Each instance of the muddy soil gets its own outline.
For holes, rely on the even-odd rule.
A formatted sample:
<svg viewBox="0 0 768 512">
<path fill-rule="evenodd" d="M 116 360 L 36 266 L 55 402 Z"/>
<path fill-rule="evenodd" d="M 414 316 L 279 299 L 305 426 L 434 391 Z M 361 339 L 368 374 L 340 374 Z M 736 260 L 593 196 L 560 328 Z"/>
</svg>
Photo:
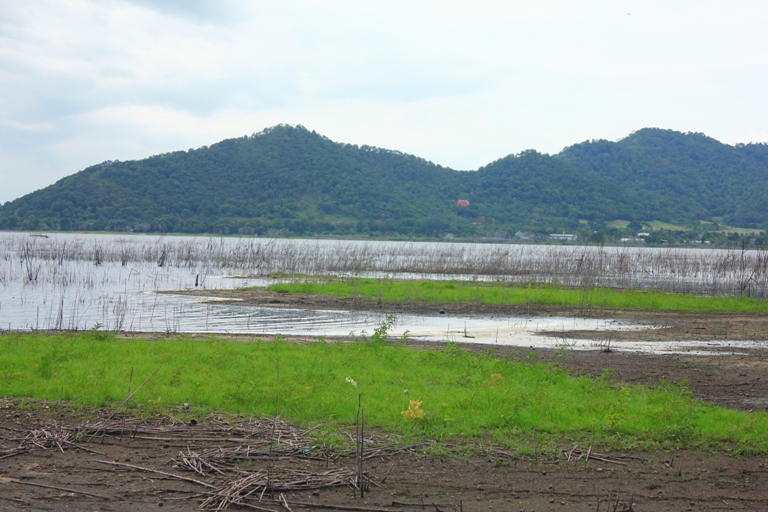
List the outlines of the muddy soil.
<svg viewBox="0 0 768 512">
<path fill-rule="evenodd" d="M 419 450 L 403 450 L 365 459 L 364 470 L 372 482 L 363 497 L 351 484 L 290 491 L 255 493 L 247 503 L 249 509 L 307 511 L 311 510 L 412 511 L 432 510 L 453 511 L 575 511 L 616 510 L 655 511 L 764 510 L 768 507 L 768 459 L 764 457 L 731 458 L 721 454 L 676 451 L 671 453 L 591 453 L 591 457 L 568 446 L 557 457 L 517 458 L 501 450 L 487 448 L 474 455 L 425 455 Z M 199 474 L 179 466 L 179 453 L 200 453 L 212 449 L 230 449 L 260 440 L 236 438 L 229 435 L 212 436 L 203 423 L 196 425 L 203 433 L 196 435 L 193 427 L 184 431 L 136 435 L 130 429 L 101 436 L 82 436 L 71 445 L 40 447 L 26 445 L 28 450 L 12 454 L 29 432 L 78 425 L 87 420 L 51 409 L 19 409 L 17 403 L 6 401 L 0 419 L 0 509 L 6 511 L 49 510 L 127 511 L 132 510 L 198 510 L 202 502 L 239 476 L 235 473 L 221 475 L 208 471 Z M 251 461 L 238 466 L 243 471 L 280 475 L 287 471 L 321 475 L 329 471 L 356 472 L 356 458 L 351 454 L 334 459 L 305 460 L 300 457 Z M 145 420 L 160 428 L 180 425 L 172 417 Z"/>
</svg>

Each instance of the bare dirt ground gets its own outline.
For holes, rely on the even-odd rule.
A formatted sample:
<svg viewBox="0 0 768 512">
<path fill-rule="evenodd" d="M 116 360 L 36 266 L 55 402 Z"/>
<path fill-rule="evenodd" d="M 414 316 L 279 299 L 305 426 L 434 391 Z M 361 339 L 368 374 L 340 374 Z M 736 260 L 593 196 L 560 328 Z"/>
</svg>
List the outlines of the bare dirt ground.
<svg viewBox="0 0 768 512">
<path fill-rule="evenodd" d="M 235 510 L 244 506 L 225 502 L 221 496 L 251 493 L 249 499 L 241 499 L 249 509 L 267 510 L 458 511 L 512 510 L 539 511 L 633 510 L 638 511 L 765 510 L 768 506 L 768 458 L 760 457 L 731 458 L 721 454 L 680 451 L 669 453 L 591 453 L 568 446 L 556 457 L 516 458 L 501 450 L 476 447 L 475 455 L 424 455 L 420 448 L 385 450 L 386 443 L 368 435 L 364 471 L 371 482 L 363 498 L 356 487 L 356 459 L 353 454 L 313 451 L 308 442 L 297 441 L 287 450 L 285 438 L 275 448 L 273 457 L 266 456 L 269 434 L 238 431 L 238 422 L 208 422 L 190 426 L 168 416 L 140 421 L 115 416 L 110 431 L 90 437 L 98 429 L 82 430 L 83 423 L 106 419 L 107 411 L 83 419 L 52 409 L 20 410 L 14 402 L 6 400 L 0 423 L 0 509 L 9 511 L 36 510 L 197 510 L 208 498 L 210 510 L 224 504 Z M 206 454 L 211 465 L 223 469 L 222 475 L 201 464 L 201 475 L 184 466 L 182 456 Z M 215 459 L 216 454 L 232 454 L 237 449 L 243 460 Z M 245 457 L 246 446 L 261 453 Z M 67 442 L 62 432 L 76 433 Z M 244 477 L 250 478 L 250 487 L 241 482 Z M 244 490 L 237 494 L 238 481 Z"/>
<path fill-rule="evenodd" d="M 233 419 L 223 422 L 211 417 L 197 425 L 182 423 L 172 415 L 142 421 L 117 415 L 106 423 L 111 411 L 96 411 L 80 417 L 55 404 L 22 407 L 18 400 L 0 400 L 0 510 L 196 510 L 210 497 L 209 507 L 224 506 L 222 494 L 233 494 L 236 480 L 250 473 L 252 495 L 243 505 L 229 503 L 229 509 L 283 510 L 438 511 L 661 511 L 768 510 L 768 456 L 733 457 L 720 453 L 685 451 L 666 452 L 596 453 L 565 443 L 557 458 L 515 457 L 499 449 L 477 445 L 467 457 L 461 447 L 449 446 L 441 456 L 423 447 L 395 448 L 381 432 L 366 437 L 365 473 L 372 483 L 363 498 L 354 486 L 357 460 L 353 453 L 314 449 L 302 432 L 288 429 L 279 443 L 274 440 L 274 430 L 254 429 Z M 577 375 L 602 375 L 607 371 L 618 381 L 639 384 L 686 381 L 696 398 L 747 411 L 765 411 L 768 403 L 768 353 L 756 349 L 708 356 L 643 354 L 624 352 L 551 350 L 492 347 L 499 355 L 532 356 L 561 364 Z M 623 312 L 621 317 L 664 327 L 651 332 L 658 340 L 768 339 L 768 318 L 758 315 L 699 315 Z M 247 457 L 212 463 L 222 474 L 201 463 L 199 474 L 181 462 L 180 454 L 208 454 L 207 463 L 218 460 L 211 454 L 241 453 L 249 447 L 257 451 Z M 538 309 L 525 314 L 585 314 L 584 310 Z M 410 343 L 414 349 L 440 350 L 441 343 Z M 411 313 L 422 307 L 448 309 L 457 305 L 406 306 Z M 468 350 L 488 352 L 488 345 L 467 345 Z M 286 300 L 261 296 L 248 303 L 268 304 L 264 300 Z M 316 298 L 306 298 L 305 307 L 321 307 Z M 488 313 L 488 308 L 477 306 L 477 311 L 455 310 L 461 313 Z M 615 332 L 615 336 L 635 336 L 636 332 Z M 263 454 L 272 439 L 273 451 Z M 334 302 L 327 307 L 351 307 Z"/>
</svg>

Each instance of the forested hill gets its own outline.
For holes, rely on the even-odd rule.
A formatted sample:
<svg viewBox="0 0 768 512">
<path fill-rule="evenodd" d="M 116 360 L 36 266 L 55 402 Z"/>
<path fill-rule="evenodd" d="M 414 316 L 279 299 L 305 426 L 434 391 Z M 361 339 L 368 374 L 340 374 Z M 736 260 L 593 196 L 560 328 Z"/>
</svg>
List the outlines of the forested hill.
<svg viewBox="0 0 768 512">
<path fill-rule="evenodd" d="M 669 130 L 647 128 L 640 130 L 617 142 L 601 140 L 581 143 L 567 148 L 557 155 L 559 159 L 583 170 L 593 171 L 617 184 L 627 192 L 643 198 L 646 210 L 641 220 L 652 214 L 657 220 L 673 222 L 722 218 L 722 222 L 729 225 L 764 229 L 768 216 L 768 144 L 753 144 L 730 146 L 699 133 L 682 133 Z"/>
<path fill-rule="evenodd" d="M 280 125 L 247 137 L 232 139 L 199 149 L 164 154 L 137 161 L 101 163 L 0 207 L 0 229 L 91 230 L 215 233 L 380 235 L 433 236 L 490 236 L 518 231 L 572 231 L 587 222 L 600 223 L 615 219 L 687 223 L 716 220 L 746 227 L 763 227 L 768 221 L 768 149 L 765 145 L 727 146 L 705 136 L 652 129 L 641 130 L 618 142 L 593 141 L 571 146 L 553 157 L 532 151 L 507 156 L 475 171 L 455 171 L 397 151 L 337 143 L 304 128 Z M 457 200 L 469 200 L 469 206 L 459 206 Z"/>
</svg>

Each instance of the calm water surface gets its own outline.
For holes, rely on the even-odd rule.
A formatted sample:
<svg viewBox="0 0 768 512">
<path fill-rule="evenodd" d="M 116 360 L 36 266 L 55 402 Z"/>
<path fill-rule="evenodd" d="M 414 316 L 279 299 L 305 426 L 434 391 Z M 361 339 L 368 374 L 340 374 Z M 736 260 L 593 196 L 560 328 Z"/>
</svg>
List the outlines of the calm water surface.
<svg viewBox="0 0 768 512">
<path fill-rule="evenodd" d="M 205 291 L 272 284 L 273 278 L 253 277 L 279 271 L 348 275 L 352 274 L 407 278 L 491 279 L 500 280 L 540 278 L 558 257 L 564 276 L 566 267 L 574 265 L 573 259 L 596 253 L 597 248 L 398 242 L 245 239 L 227 238 L 52 234 L 44 238 L 22 233 L 0 233 L 0 328 L 9 330 L 98 328 L 110 330 L 150 332 L 278 334 L 335 337 L 370 333 L 387 319 L 382 313 L 259 307 L 221 304 L 205 299 Z M 606 342 L 599 340 L 572 340 L 562 336 L 543 336 L 536 333 L 614 329 L 650 329 L 654 326 L 634 325 L 610 319 L 589 319 L 564 317 L 450 316 L 436 313 L 432 315 L 397 315 L 392 335 L 435 341 L 450 341 L 552 348 L 599 349 Z M 667 352 L 708 349 L 692 343 L 613 342 L 612 349 Z M 170 290 L 200 290 L 200 297 L 157 293 Z M 688 278 L 693 284 L 708 280 L 699 266 Z M 631 249 L 651 252 L 632 255 L 639 261 L 657 249 Z M 517 274 L 494 274 L 495 267 Z M 745 345 L 724 341 L 733 350 Z M 648 278 L 647 270 L 630 279 Z M 470 269 L 472 273 L 445 273 Z M 689 259 L 701 258 L 701 250 Z M 684 282 L 678 270 L 676 280 Z"/>
</svg>

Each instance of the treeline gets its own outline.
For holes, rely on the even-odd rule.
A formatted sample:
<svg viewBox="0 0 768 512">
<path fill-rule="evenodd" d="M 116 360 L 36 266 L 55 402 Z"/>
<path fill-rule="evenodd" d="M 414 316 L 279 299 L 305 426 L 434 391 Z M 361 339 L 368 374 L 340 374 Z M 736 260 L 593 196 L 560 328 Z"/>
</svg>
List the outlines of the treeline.
<svg viewBox="0 0 768 512">
<path fill-rule="evenodd" d="M 762 229 L 768 222 L 768 150 L 765 145 L 727 146 L 705 136 L 652 129 L 641 130 L 618 142 L 594 141 L 577 144 L 552 157 L 532 151 L 507 156 L 475 171 L 455 171 L 397 151 L 337 143 L 304 128 L 280 125 L 247 137 L 222 141 L 209 147 L 163 154 L 137 161 L 101 163 L 0 207 L 0 229 L 51 230 L 87 230 L 278 235 L 351 235 L 440 237 L 450 233 L 457 237 L 508 237 L 517 232 L 574 232 L 619 218 L 640 223 L 656 220 L 680 224 L 704 221 Z M 460 206 L 457 200 L 468 200 L 469 206 Z"/>
</svg>

